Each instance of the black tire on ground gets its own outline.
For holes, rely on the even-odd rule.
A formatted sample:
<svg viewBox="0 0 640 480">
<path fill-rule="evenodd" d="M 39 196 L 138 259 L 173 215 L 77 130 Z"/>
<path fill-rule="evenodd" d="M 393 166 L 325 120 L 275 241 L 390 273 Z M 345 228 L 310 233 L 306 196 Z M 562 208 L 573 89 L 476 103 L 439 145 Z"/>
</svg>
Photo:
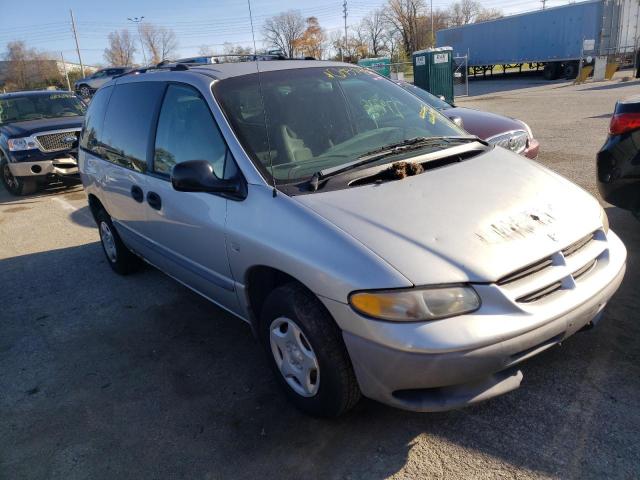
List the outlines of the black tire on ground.
<svg viewBox="0 0 640 480">
<path fill-rule="evenodd" d="M 545 63 L 543 75 L 546 80 L 554 80 L 558 78 L 559 74 L 559 68 L 557 63 L 555 62 L 551 62 L 546 64 Z"/>
<path fill-rule="evenodd" d="M 7 162 L 4 157 L 0 157 L 0 178 L 5 188 L 13 195 L 19 196 L 28 195 L 36 192 L 38 188 L 38 185 L 35 179 L 13 176 L 10 170 Z"/>
<path fill-rule="evenodd" d="M 564 64 L 563 69 L 563 74 L 566 80 L 567 79 L 574 79 L 577 77 L 578 73 L 579 64 L 576 62 L 568 62 Z"/>
<path fill-rule="evenodd" d="M 82 98 L 89 98 L 91 95 L 91 90 L 89 86 L 84 84 L 80 86 L 78 90 Z"/>
<path fill-rule="evenodd" d="M 108 263 L 115 272 L 121 275 L 126 275 L 135 272 L 141 267 L 142 263 L 141 259 L 129 250 L 123 243 L 114 227 L 110 217 L 104 209 L 100 209 L 96 215 L 96 222 L 98 226 L 102 247 Z"/>
<path fill-rule="evenodd" d="M 267 298 L 261 313 L 259 331 L 262 343 L 269 358 L 269 363 L 278 381 L 290 400 L 297 408 L 310 415 L 322 417 L 336 417 L 351 409 L 358 401 L 361 395 L 350 360 L 339 329 L 329 313 L 316 296 L 298 283 L 292 282 L 274 289 Z M 286 381 L 278 366 L 271 346 L 270 329 L 273 321 L 282 317 L 293 320 L 301 330 L 317 359 L 319 367 L 318 376 L 319 380 L 317 393 L 312 396 L 304 396 L 296 392 Z"/>
</svg>

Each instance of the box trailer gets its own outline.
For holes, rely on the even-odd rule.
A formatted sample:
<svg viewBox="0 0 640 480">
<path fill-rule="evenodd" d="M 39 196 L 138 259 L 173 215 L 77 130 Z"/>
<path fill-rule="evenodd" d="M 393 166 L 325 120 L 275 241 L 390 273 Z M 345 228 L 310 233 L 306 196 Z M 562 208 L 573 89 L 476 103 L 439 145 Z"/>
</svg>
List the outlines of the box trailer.
<svg viewBox="0 0 640 480">
<path fill-rule="evenodd" d="M 456 27 L 438 31 L 436 39 L 438 46 L 451 46 L 457 55 L 468 55 L 468 65 L 475 71 L 492 71 L 495 65 L 521 66 L 527 64 L 544 67 L 545 78 L 552 79 L 562 76 L 572 78 L 576 76 L 581 56 L 609 55 L 622 53 L 631 55 L 637 50 L 640 37 L 640 0 L 593 0 L 584 2 L 504 17 L 499 19 Z"/>
</svg>

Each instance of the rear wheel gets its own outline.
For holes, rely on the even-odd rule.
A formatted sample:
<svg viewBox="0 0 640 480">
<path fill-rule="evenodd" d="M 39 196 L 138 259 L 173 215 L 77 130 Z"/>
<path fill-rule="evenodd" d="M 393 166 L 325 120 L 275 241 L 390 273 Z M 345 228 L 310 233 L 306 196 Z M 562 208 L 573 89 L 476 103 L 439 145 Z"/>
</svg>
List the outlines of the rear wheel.
<svg viewBox="0 0 640 480">
<path fill-rule="evenodd" d="M 139 257 L 132 253 L 123 243 L 114 227 L 110 217 L 104 209 L 101 209 L 96 216 L 102 247 L 109 264 L 114 271 L 122 276 L 133 272 L 139 269 L 142 263 Z"/>
<path fill-rule="evenodd" d="M 546 64 L 545 63 L 543 75 L 546 80 L 554 80 L 558 78 L 559 74 L 559 67 L 557 63 L 555 62 L 551 62 Z"/>
<path fill-rule="evenodd" d="M 298 283 L 290 283 L 274 289 L 266 299 L 260 321 L 260 336 L 276 378 L 293 404 L 302 411 L 315 416 L 328 417 L 335 417 L 352 408 L 359 401 L 360 393 L 350 360 L 339 329 L 335 324 L 329 313 L 314 295 Z"/>
<path fill-rule="evenodd" d="M 81 87 L 80 85 L 79 92 L 81 97 L 86 99 L 90 97 L 91 95 L 91 89 L 86 85 L 82 85 Z"/>
<path fill-rule="evenodd" d="M 579 65 L 575 62 L 569 62 L 564 64 L 563 71 L 564 77 L 567 79 L 573 79 L 577 78 Z"/>
<path fill-rule="evenodd" d="M 0 160 L 1 177 L 4 187 L 12 194 L 18 196 L 31 194 L 36 192 L 38 186 L 36 181 L 33 179 L 21 177 L 15 177 L 12 173 L 6 160 L 4 158 Z"/>
</svg>

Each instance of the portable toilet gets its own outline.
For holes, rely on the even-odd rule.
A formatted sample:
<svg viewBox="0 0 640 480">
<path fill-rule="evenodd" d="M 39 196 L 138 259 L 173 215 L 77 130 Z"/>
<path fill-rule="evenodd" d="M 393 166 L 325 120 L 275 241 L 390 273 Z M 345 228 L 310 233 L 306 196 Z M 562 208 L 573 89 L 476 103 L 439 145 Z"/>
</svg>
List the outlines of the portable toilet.
<svg viewBox="0 0 640 480">
<path fill-rule="evenodd" d="M 388 78 L 390 77 L 390 66 L 391 62 L 390 58 L 386 57 L 379 58 L 368 58 L 362 59 L 358 61 L 358 65 L 371 69 L 375 71 L 379 74 Z"/>
<path fill-rule="evenodd" d="M 453 51 L 452 47 L 438 47 L 414 52 L 412 55 L 412 60 L 414 71 L 414 84 L 419 87 L 437 96 L 443 96 L 447 102 L 452 103 L 454 99 L 453 66 Z"/>
</svg>

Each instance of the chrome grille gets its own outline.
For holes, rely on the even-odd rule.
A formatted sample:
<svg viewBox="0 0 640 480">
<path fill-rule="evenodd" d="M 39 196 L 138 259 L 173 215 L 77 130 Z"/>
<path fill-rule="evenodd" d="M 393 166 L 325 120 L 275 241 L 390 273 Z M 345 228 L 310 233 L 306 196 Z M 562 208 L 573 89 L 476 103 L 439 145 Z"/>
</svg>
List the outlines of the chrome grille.
<svg viewBox="0 0 640 480">
<path fill-rule="evenodd" d="M 602 230 L 597 230 L 564 248 L 545 258 L 526 266 L 503 277 L 496 282 L 504 292 L 517 303 L 531 304 L 567 289 L 576 288 L 577 282 L 584 278 L 598 266 L 598 262 L 607 254 L 606 236 Z"/>
<path fill-rule="evenodd" d="M 52 152 L 70 149 L 77 140 L 79 131 L 74 130 L 69 130 L 65 131 L 61 131 L 53 133 L 48 133 L 36 135 L 36 138 L 41 147 L 41 150 L 45 152 Z M 72 142 L 66 141 L 72 137 L 76 139 Z"/>
<path fill-rule="evenodd" d="M 528 133 L 523 130 L 519 130 L 515 131 L 511 131 L 490 138 L 486 140 L 491 144 L 505 148 L 519 154 L 523 152 L 526 149 L 528 141 Z"/>
</svg>

